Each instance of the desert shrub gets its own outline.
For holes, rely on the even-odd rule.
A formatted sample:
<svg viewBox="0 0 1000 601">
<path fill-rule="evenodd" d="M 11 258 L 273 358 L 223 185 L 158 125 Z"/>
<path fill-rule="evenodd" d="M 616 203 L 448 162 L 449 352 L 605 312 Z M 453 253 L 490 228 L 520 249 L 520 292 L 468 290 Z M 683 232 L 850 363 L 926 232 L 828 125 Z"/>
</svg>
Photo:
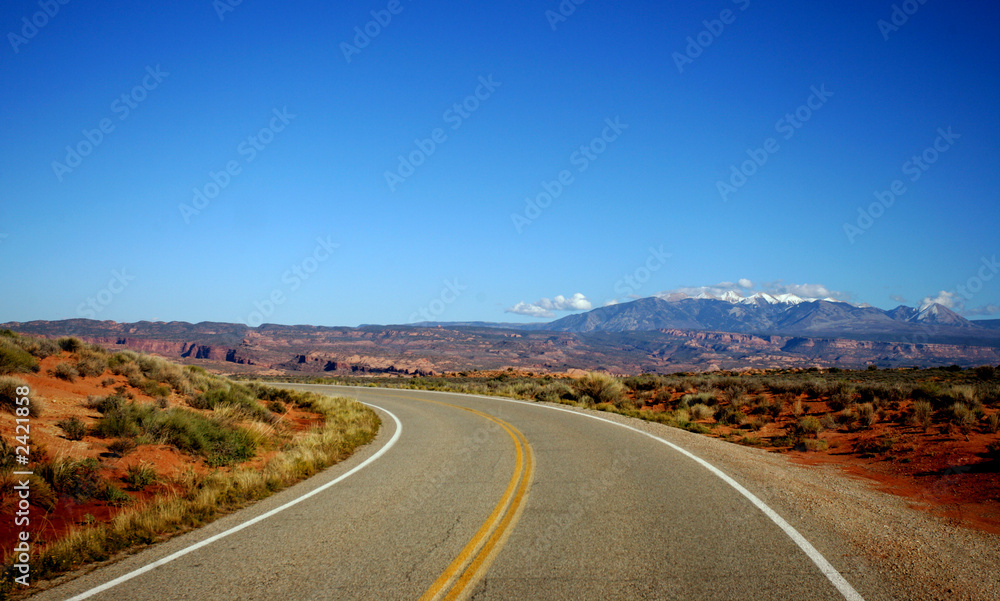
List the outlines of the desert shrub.
<svg viewBox="0 0 1000 601">
<path fill-rule="evenodd" d="M 986 428 L 987 432 L 996 434 L 1000 429 L 1000 414 L 994 413 L 986 418 Z"/>
<path fill-rule="evenodd" d="M 84 377 L 95 377 L 101 375 L 107 367 L 107 360 L 102 354 L 92 351 L 81 351 L 77 363 L 76 368 L 80 375 Z"/>
<path fill-rule="evenodd" d="M 896 443 L 896 439 L 885 437 L 874 437 L 860 440 L 855 445 L 855 451 L 862 454 L 868 454 L 873 455 L 878 454 L 887 453 L 893 449 Z"/>
<path fill-rule="evenodd" d="M 162 409 L 165 409 L 169 407 L 169 400 L 165 397 L 161 397 L 155 400 L 158 408 Z"/>
<path fill-rule="evenodd" d="M 561 381 L 554 381 L 545 385 L 545 386 L 536 398 L 541 401 L 554 402 L 558 403 L 567 400 L 573 400 L 577 396 L 572 387 Z"/>
<path fill-rule="evenodd" d="M 751 430 L 755 431 L 759 431 L 769 423 L 767 419 L 761 416 L 757 416 L 750 420 L 749 424 Z"/>
<path fill-rule="evenodd" d="M 25 381 L 19 378 L 11 376 L 0 376 L 0 407 L 11 412 L 17 407 L 17 400 L 21 395 L 16 394 L 17 389 L 21 387 L 27 387 L 28 385 Z"/>
<path fill-rule="evenodd" d="M 105 413 L 93 428 L 93 434 L 106 438 L 133 438 L 144 435 L 174 446 L 179 450 L 204 457 L 209 465 L 220 466 L 253 458 L 257 444 L 256 439 L 245 429 L 178 408 L 162 410 L 151 404 L 145 405 L 129 403 Z M 238 413 L 240 408 L 228 405 L 230 414 Z"/>
<path fill-rule="evenodd" d="M 128 350 L 112 353 L 107 360 L 109 368 L 118 375 L 122 375 L 118 371 L 126 364 L 135 364 L 137 361 L 139 356 L 136 352 Z"/>
<path fill-rule="evenodd" d="M 610 375 L 596 372 L 589 372 L 574 382 L 573 386 L 578 395 L 589 395 L 596 403 L 609 403 L 617 407 L 625 404 L 624 387 L 620 380 Z"/>
<path fill-rule="evenodd" d="M 171 388 L 156 381 L 148 379 L 140 384 L 140 389 L 149 396 L 154 397 L 165 397 L 171 393 Z"/>
<path fill-rule="evenodd" d="M 759 410 L 763 413 L 770 416 L 773 419 L 777 418 L 780 414 L 783 408 L 783 403 L 777 399 L 773 399 L 765 402 L 759 406 Z"/>
<path fill-rule="evenodd" d="M 736 378 L 728 378 L 720 385 L 722 399 L 734 403 L 739 399 L 745 397 L 749 392 L 750 388 L 746 381 Z"/>
<path fill-rule="evenodd" d="M 980 402 L 988 406 L 1000 406 L 1000 382 L 994 381 L 988 382 L 977 382 L 975 386 L 975 399 Z"/>
<path fill-rule="evenodd" d="M 820 423 L 823 429 L 828 430 L 836 429 L 837 423 L 833 415 L 827 414 L 820 418 Z"/>
<path fill-rule="evenodd" d="M 812 452 L 826 451 L 829 447 L 827 441 L 816 439 L 804 439 L 797 442 L 794 449 L 801 451 Z"/>
<path fill-rule="evenodd" d="M 108 395 L 104 397 L 97 397 L 89 396 L 85 406 L 91 409 L 97 410 L 99 413 L 104 414 L 121 407 L 126 403 L 126 399 L 122 394 L 117 394 Z"/>
<path fill-rule="evenodd" d="M 925 382 L 913 389 L 911 395 L 914 400 L 925 400 L 931 403 L 935 409 L 943 409 L 948 407 L 955 400 L 945 393 L 940 384 L 933 382 Z"/>
<path fill-rule="evenodd" d="M 689 412 L 692 420 L 697 421 L 711 418 L 715 412 L 711 407 L 701 403 L 697 403 L 689 408 Z"/>
<path fill-rule="evenodd" d="M 145 464 L 137 464 L 137 465 L 128 466 L 124 480 L 128 485 L 130 489 L 136 490 L 140 490 L 157 481 L 158 477 L 154 468 Z"/>
<path fill-rule="evenodd" d="M 55 341 L 44 338 L 22 337 L 15 334 L 12 339 L 19 347 L 33 356 L 39 359 L 43 359 L 60 353 L 61 349 Z"/>
<path fill-rule="evenodd" d="M 663 404 L 667 405 L 671 404 L 673 398 L 674 390 L 671 388 L 663 388 L 656 391 L 652 400 L 653 404 Z"/>
<path fill-rule="evenodd" d="M 107 502 L 111 505 L 120 507 L 131 503 L 133 498 L 116 485 L 110 482 L 105 482 L 98 492 L 96 497 Z"/>
<path fill-rule="evenodd" d="M 795 427 L 796 434 L 803 436 L 817 436 L 820 431 L 822 431 L 823 427 L 819 419 L 813 416 L 807 416 L 798 420 Z"/>
<path fill-rule="evenodd" d="M 976 400 L 976 390 L 974 386 L 968 385 L 953 385 L 946 392 L 947 396 L 956 401 L 968 405 L 972 405 Z"/>
<path fill-rule="evenodd" d="M 104 438 L 133 438 L 138 436 L 148 429 L 148 425 L 152 422 L 156 408 L 148 405 L 138 405 L 132 402 L 110 407 L 104 412 L 102 416 L 92 428 L 92 434 Z"/>
<path fill-rule="evenodd" d="M 747 418 L 747 416 L 736 408 L 731 405 L 728 405 L 721 408 L 716 415 L 716 419 L 720 424 L 729 425 L 741 425 Z"/>
<path fill-rule="evenodd" d="M 76 352 L 84 348 L 84 344 L 80 339 L 73 337 L 64 337 L 58 339 L 56 342 L 63 351 L 71 352 Z"/>
<path fill-rule="evenodd" d="M 911 424 L 923 427 L 925 430 L 930 427 L 932 419 L 933 409 L 932 405 L 928 401 L 922 400 L 913 403 L 909 420 Z"/>
<path fill-rule="evenodd" d="M 75 381 L 80 375 L 76 368 L 72 365 L 66 362 L 59 362 L 51 372 L 56 377 L 71 382 Z"/>
<path fill-rule="evenodd" d="M 0 374 L 37 372 L 39 368 L 37 359 L 8 338 L 0 338 Z"/>
<path fill-rule="evenodd" d="M 805 391 L 808 396 L 815 399 L 825 396 L 829 393 L 829 388 L 825 380 L 816 378 L 808 381 L 805 385 Z"/>
<path fill-rule="evenodd" d="M 796 400 L 792 406 L 792 411 L 793 415 L 797 417 L 801 416 L 804 412 L 804 408 L 801 400 Z"/>
<path fill-rule="evenodd" d="M 229 405 L 240 408 L 247 417 L 267 423 L 271 421 L 272 415 L 257 399 L 250 388 L 235 384 L 230 385 L 218 385 L 189 400 L 188 404 L 192 407 L 198 409 L 207 409 L 212 410 L 221 405 Z"/>
<path fill-rule="evenodd" d="M 116 380 L 113 378 L 108 377 L 110 378 L 101 379 L 100 385 L 105 388 L 106 388 L 115 384 Z"/>
<path fill-rule="evenodd" d="M 682 403 L 686 404 L 689 407 L 699 403 L 707 406 L 714 406 L 718 401 L 715 393 L 711 392 L 700 392 L 693 394 L 685 394 L 682 398 Z"/>
<path fill-rule="evenodd" d="M 852 424 L 857 420 L 857 413 L 853 405 L 852 407 L 847 407 L 836 414 L 835 419 L 838 423 L 850 426 Z"/>
<path fill-rule="evenodd" d="M 268 410 L 276 414 L 283 414 L 285 411 L 285 405 L 280 401 L 271 401 L 266 404 Z"/>
<path fill-rule="evenodd" d="M 746 407 L 751 404 L 751 398 L 749 395 L 741 393 L 731 399 L 730 402 L 732 406 L 742 411 Z"/>
<path fill-rule="evenodd" d="M 870 428 L 878 422 L 878 414 L 874 406 L 870 403 L 865 403 L 857 405 L 857 419 L 858 423 L 861 427 Z"/>
<path fill-rule="evenodd" d="M 828 406 L 835 411 L 840 411 L 849 406 L 854 402 L 854 397 L 852 393 L 843 390 L 832 393 L 828 401 Z"/>
<path fill-rule="evenodd" d="M 130 453 L 138 446 L 136 440 L 132 438 L 120 438 L 115 440 L 108 445 L 108 451 L 119 457 L 123 457 Z"/>
<path fill-rule="evenodd" d="M 950 407 L 951 420 L 950 421 L 964 433 L 968 433 L 975 424 L 976 420 L 975 413 L 967 406 L 963 403 L 957 402 Z"/>
<path fill-rule="evenodd" d="M 662 385 L 662 378 L 658 376 L 650 374 L 641 374 L 643 375 L 628 377 L 623 380 L 623 385 L 627 388 L 636 391 L 653 391 Z"/>
<path fill-rule="evenodd" d="M 62 429 L 69 440 L 78 441 L 83 439 L 86 435 L 87 429 L 84 423 L 76 417 L 70 417 L 70 418 L 58 421 L 56 425 Z"/>
<path fill-rule="evenodd" d="M 975 368 L 974 372 L 977 378 L 984 381 L 993 379 L 997 377 L 997 370 L 993 366 L 986 365 Z"/>
<path fill-rule="evenodd" d="M 87 458 L 82 460 L 59 459 L 36 465 L 35 471 L 57 494 L 68 496 L 78 501 L 86 501 L 96 497 L 102 485 L 102 479 L 99 473 L 100 465 L 96 459 Z"/>
</svg>

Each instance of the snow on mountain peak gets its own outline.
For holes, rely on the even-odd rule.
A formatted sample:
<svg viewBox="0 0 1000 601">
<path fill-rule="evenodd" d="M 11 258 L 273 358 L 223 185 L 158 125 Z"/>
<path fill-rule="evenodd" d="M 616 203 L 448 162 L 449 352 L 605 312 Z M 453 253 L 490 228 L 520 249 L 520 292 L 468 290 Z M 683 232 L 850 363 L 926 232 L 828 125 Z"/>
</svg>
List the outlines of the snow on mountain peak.
<svg viewBox="0 0 1000 601">
<path fill-rule="evenodd" d="M 806 302 L 822 301 L 844 303 L 845 301 L 832 298 L 804 298 L 791 293 L 771 294 L 764 292 L 756 292 L 748 296 L 744 296 L 733 290 L 729 290 L 719 293 L 715 291 L 701 290 L 697 295 L 693 295 L 680 292 L 666 292 L 655 295 L 658 297 L 669 302 L 675 302 L 686 299 L 717 300 L 737 304 L 757 305 L 764 304 L 774 305 L 778 304 L 791 305 L 796 305 Z"/>
</svg>

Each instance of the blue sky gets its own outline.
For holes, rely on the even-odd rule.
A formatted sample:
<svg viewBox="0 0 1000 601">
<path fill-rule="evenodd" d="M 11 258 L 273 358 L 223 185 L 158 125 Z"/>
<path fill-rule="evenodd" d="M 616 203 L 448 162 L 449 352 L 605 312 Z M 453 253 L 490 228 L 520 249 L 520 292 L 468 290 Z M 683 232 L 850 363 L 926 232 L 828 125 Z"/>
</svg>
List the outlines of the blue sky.
<svg viewBox="0 0 1000 601">
<path fill-rule="evenodd" d="M 885 308 L 936 298 L 973 317 L 997 312 L 1000 296 L 995 264 L 1000 216 L 1000 81 L 1000 6 L 969 2 L 896 3 L 853 0 L 837 3 L 744 0 L 684 3 L 513 1 L 498 3 L 378 1 L 356 3 L 229 1 L 66 3 L 10 0 L 0 10 L 0 279 L 4 284 L 0 321 L 69 318 L 342 325 L 438 320 L 524 321 L 664 291 L 722 284 L 748 291 L 820 292 Z"/>
</svg>

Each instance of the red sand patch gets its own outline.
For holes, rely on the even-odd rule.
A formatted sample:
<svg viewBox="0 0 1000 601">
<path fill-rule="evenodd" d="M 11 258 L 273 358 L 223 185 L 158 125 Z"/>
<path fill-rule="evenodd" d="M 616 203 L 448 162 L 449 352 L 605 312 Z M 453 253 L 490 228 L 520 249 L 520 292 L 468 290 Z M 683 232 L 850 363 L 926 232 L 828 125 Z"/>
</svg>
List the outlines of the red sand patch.
<svg viewBox="0 0 1000 601">
<path fill-rule="evenodd" d="M 835 465 L 848 475 L 871 481 L 881 490 L 910 499 L 914 508 L 929 512 L 957 524 L 1000 535 L 1000 461 L 987 459 L 987 445 L 1000 439 L 1000 435 L 979 430 L 962 434 L 945 424 L 935 423 L 925 432 L 922 427 L 908 425 L 905 420 L 913 401 L 903 400 L 888 416 L 871 427 L 851 433 L 843 426 L 821 432 L 817 437 L 829 444 L 828 450 L 808 452 L 779 447 L 775 451 L 787 453 L 796 462 L 805 465 Z M 771 419 L 758 431 L 714 424 L 712 419 L 698 421 L 707 426 L 714 426 L 711 436 L 745 444 L 747 439 L 758 439 L 763 447 L 773 447 L 774 440 L 787 434 L 801 416 L 821 417 L 834 412 L 824 400 L 811 400 L 800 394 L 799 399 L 804 411 L 799 417 L 792 413 L 793 401 L 786 403 L 777 418 Z M 860 442 L 891 438 L 895 443 L 890 451 L 879 453 L 862 453 L 856 448 Z M 642 407 L 659 413 L 666 409 L 663 403 Z M 679 401 L 683 393 L 675 393 L 670 402 Z M 986 409 L 986 415 L 997 413 L 997 409 Z"/>
</svg>

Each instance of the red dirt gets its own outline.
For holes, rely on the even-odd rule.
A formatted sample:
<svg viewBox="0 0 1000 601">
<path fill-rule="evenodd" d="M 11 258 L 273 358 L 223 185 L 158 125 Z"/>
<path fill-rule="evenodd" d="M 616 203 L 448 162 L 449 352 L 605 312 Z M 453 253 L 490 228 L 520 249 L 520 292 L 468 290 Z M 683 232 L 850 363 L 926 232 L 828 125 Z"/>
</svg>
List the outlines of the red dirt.
<svg viewBox="0 0 1000 601">
<path fill-rule="evenodd" d="M 850 476 L 862 478 L 872 482 L 881 490 L 910 499 L 914 508 L 932 513 L 957 524 L 1000 535 L 1000 461 L 986 458 L 987 445 L 1000 439 L 1000 435 L 977 430 L 962 434 L 945 424 L 935 423 L 926 431 L 921 427 L 908 425 L 902 417 L 908 414 L 911 400 L 904 400 L 875 425 L 853 432 L 842 426 L 821 432 L 817 437 L 830 445 L 826 451 L 801 451 L 779 446 L 775 451 L 786 453 L 796 462 L 805 465 L 834 465 Z M 792 413 L 793 400 L 800 400 L 804 411 L 800 418 L 809 415 L 819 418 L 833 412 L 824 400 L 809 400 L 804 394 L 784 404 L 781 414 L 758 431 L 718 425 L 711 419 L 698 422 L 713 427 L 712 436 L 746 444 L 745 438 L 758 438 L 764 447 L 771 446 L 770 440 L 786 435 L 799 418 Z M 895 439 L 895 443 L 891 451 L 875 454 L 857 452 L 858 442 L 881 438 Z M 657 412 L 666 410 L 664 404 L 642 407 Z M 671 400 L 678 401 L 683 394 L 677 392 Z M 986 409 L 986 415 L 997 413 L 996 409 Z"/>
</svg>

